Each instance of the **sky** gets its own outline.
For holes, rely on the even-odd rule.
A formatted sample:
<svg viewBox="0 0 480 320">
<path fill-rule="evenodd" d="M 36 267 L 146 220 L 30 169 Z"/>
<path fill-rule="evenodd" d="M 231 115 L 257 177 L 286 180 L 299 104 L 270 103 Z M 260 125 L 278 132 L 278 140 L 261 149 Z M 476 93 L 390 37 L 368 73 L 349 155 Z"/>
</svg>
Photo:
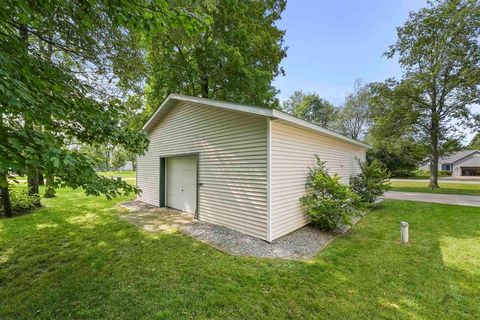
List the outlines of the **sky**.
<svg viewBox="0 0 480 320">
<path fill-rule="evenodd" d="M 355 79 L 360 78 L 365 82 L 382 81 L 390 77 L 402 75 L 396 59 L 388 59 L 382 55 L 396 39 L 396 27 L 401 26 L 406 20 L 410 11 L 424 7 L 425 1 L 419 0 L 289 0 L 278 26 L 286 32 L 284 45 L 288 46 L 287 57 L 283 60 L 282 65 L 286 72 L 286 77 L 277 77 L 274 82 L 275 87 L 280 90 L 279 99 L 284 101 L 296 90 L 300 89 L 305 92 L 315 92 L 337 106 L 343 103 L 345 95 L 352 89 Z"/>
<path fill-rule="evenodd" d="M 281 62 L 287 76 L 275 78 L 274 85 L 280 92 L 278 96 L 281 101 L 286 100 L 296 90 L 307 92 L 315 92 L 335 105 L 341 105 L 346 94 L 352 89 L 355 79 L 361 78 L 364 83 L 382 81 L 391 77 L 401 77 L 401 71 L 396 58 L 388 59 L 382 55 L 396 40 L 396 27 L 403 25 L 410 11 L 416 11 L 425 6 L 426 1 L 421 0 L 289 0 L 281 20 L 277 24 L 281 29 L 286 30 L 285 44 L 288 48 L 287 57 Z M 468 132 L 466 142 L 473 136 Z M 480 111 L 480 107 L 476 106 L 476 112 Z"/>
</svg>

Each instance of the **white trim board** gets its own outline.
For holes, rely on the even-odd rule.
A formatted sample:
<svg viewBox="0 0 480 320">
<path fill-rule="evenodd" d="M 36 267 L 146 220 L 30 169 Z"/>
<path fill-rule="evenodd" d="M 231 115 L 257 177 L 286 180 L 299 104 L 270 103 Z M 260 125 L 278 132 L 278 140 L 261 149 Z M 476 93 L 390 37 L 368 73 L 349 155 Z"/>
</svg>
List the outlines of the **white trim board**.
<svg viewBox="0 0 480 320">
<path fill-rule="evenodd" d="M 272 223 L 271 200 L 271 158 L 271 119 L 267 117 L 267 174 L 267 241 L 270 242 L 272 241 Z"/>
</svg>

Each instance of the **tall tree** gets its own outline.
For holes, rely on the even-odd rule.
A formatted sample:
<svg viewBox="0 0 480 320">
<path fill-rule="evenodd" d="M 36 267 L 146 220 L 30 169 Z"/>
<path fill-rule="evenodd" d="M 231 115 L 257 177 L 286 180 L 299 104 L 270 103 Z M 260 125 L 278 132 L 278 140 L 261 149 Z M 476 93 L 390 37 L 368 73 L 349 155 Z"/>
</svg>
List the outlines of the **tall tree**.
<svg viewBox="0 0 480 320">
<path fill-rule="evenodd" d="M 370 116 L 370 104 L 369 104 L 371 95 L 369 87 L 365 85 L 363 85 L 361 80 L 357 79 L 354 84 L 353 92 L 347 94 L 344 106 L 339 111 L 337 115 L 335 127 L 337 131 L 351 138 L 358 140 L 363 139 L 371 123 Z"/>
<path fill-rule="evenodd" d="M 409 113 L 403 113 L 399 111 L 408 109 L 408 101 L 401 99 L 390 90 L 390 83 L 395 83 L 391 80 L 384 83 L 373 83 L 369 85 L 371 94 L 369 115 L 372 123 L 366 136 L 366 140 L 373 147 L 367 154 L 367 158 L 371 160 L 375 159 L 383 163 L 393 177 L 404 177 L 411 176 L 417 168 L 418 163 L 424 159 L 427 153 L 427 145 L 422 141 L 421 136 L 413 124 L 416 120 L 416 115 Z"/>
<path fill-rule="evenodd" d="M 94 169 L 94 164 L 85 154 L 70 145 L 69 141 L 86 144 L 96 143 L 118 145 L 135 154 L 143 153 L 147 145 L 146 134 L 122 128 L 124 107 L 120 100 L 110 94 L 110 80 L 117 81 L 113 66 L 133 34 L 147 34 L 146 30 L 165 29 L 165 25 L 183 25 L 190 30 L 195 28 L 188 12 L 181 10 L 170 10 L 165 1 L 122 0 L 109 2 L 99 1 L 80 2 L 76 1 L 54 1 L 0 0 L 0 77 L 2 81 L 0 88 L 0 185 L 2 200 L 6 214 L 11 215 L 8 198 L 9 173 L 32 174 L 34 169 L 42 168 L 48 178 L 54 176 L 55 180 L 50 182 L 49 187 L 68 186 L 75 188 L 83 187 L 86 193 L 92 195 L 104 194 L 109 198 L 123 192 L 140 192 L 137 188 L 126 183 L 98 176 Z M 54 54 L 48 57 L 43 52 L 47 49 Z"/>
<path fill-rule="evenodd" d="M 473 150 L 480 150 L 480 133 L 477 133 L 472 139 L 469 144 L 468 147 L 468 149 Z"/>
<path fill-rule="evenodd" d="M 480 34 L 480 3 L 475 0 L 433 0 L 428 2 L 426 7 L 416 12 L 411 13 L 407 22 L 397 30 L 398 41 L 385 54 L 390 58 L 398 55 L 400 64 L 404 71 L 401 81 L 390 83 L 389 89 L 395 92 L 399 101 L 404 101 L 394 110 L 399 116 L 408 117 L 417 131 L 428 141 L 430 166 L 430 187 L 438 187 L 438 163 L 442 142 L 449 139 L 452 133 L 461 125 L 468 125 L 475 117 L 468 106 L 480 102 L 480 48 L 479 44 Z"/>
<path fill-rule="evenodd" d="M 176 27 L 155 33 L 147 49 L 149 70 L 148 71 L 147 89 L 148 105 L 150 109 L 156 108 L 169 92 L 263 106 L 277 106 L 279 101 L 275 98 L 277 91 L 272 85 L 272 81 L 277 75 L 284 74 L 284 70 L 280 67 L 280 62 L 286 55 L 286 49 L 283 45 L 284 31 L 280 30 L 276 24 L 285 8 L 286 0 L 230 0 L 208 1 L 175 0 L 170 2 L 171 6 L 193 6 L 200 12 L 210 17 L 211 22 L 205 30 L 195 34 L 187 33 L 185 29 Z"/>
<path fill-rule="evenodd" d="M 382 163 L 392 177 L 411 177 L 417 169 L 419 164 L 424 158 L 425 154 L 425 150 L 424 146 L 411 139 L 404 138 L 400 139 L 389 139 L 381 138 L 383 139 L 376 140 L 370 139 L 369 142 L 372 147 L 367 153 L 367 159 L 369 162 L 376 160 Z"/>
<path fill-rule="evenodd" d="M 304 93 L 301 91 L 295 91 L 288 100 L 284 101 L 282 105 L 282 110 L 297 117 L 320 125 L 324 127 L 331 127 L 335 117 L 336 109 L 332 104 L 315 93 Z"/>
</svg>

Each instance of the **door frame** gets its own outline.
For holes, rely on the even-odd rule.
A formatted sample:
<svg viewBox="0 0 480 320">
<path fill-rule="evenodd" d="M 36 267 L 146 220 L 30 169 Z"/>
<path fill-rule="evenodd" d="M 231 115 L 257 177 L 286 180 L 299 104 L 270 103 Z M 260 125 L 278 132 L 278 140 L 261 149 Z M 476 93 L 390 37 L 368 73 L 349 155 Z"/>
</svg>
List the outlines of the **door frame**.
<svg viewBox="0 0 480 320">
<path fill-rule="evenodd" d="M 194 216 L 197 220 L 199 217 L 199 188 L 201 185 L 199 182 L 199 158 L 200 152 L 193 152 L 191 153 L 168 154 L 160 155 L 159 158 L 159 170 L 160 174 L 159 181 L 159 207 L 166 207 L 167 191 L 167 186 L 168 182 L 166 178 L 167 162 L 166 160 L 169 158 L 178 157 L 190 157 L 195 156 L 196 158 L 196 204 Z"/>
</svg>

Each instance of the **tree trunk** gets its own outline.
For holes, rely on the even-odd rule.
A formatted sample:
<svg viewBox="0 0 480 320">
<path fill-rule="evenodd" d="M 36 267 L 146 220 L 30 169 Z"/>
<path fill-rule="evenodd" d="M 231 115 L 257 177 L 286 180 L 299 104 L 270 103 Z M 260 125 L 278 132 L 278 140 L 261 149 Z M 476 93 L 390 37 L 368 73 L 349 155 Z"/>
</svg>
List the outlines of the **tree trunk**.
<svg viewBox="0 0 480 320">
<path fill-rule="evenodd" d="M 20 37 L 26 46 L 27 50 L 28 49 L 29 33 L 28 27 L 26 25 L 22 24 L 21 24 L 19 28 Z"/>
<path fill-rule="evenodd" d="M 40 186 L 44 186 L 45 184 L 44 179 L 44 175 L 43 170 L 44 169 L 40 168 L 37 170 L 38 174 L 38 183 Z"/>
<path fill-rule="evenodd" d="M 439 188 L 438 183 L 438 170 L 439 154 L 438 150 L 439 128 L 439 122 L 437 113 L 432 113 L 431 123 L 430 136 L 430 146 L 429 144 L 430 152 L 430 178 L 429 187 L 435 188 Z"/>
<path fill-rule="evenodd" d="M 132 166 L 132 170 L 135 171 L 136 171 L 137 164 L 136 161 L 136 157 L 131 159 Z"/>
<path fill-rule="evenodd" d="M 42 46 L 43 53 L 44 59 L 50 62 L 53 54 L 53 46 L 51 42 L 53 37 L 49 36 L 48 37 L 49 41 L 46 47 Z M 37 173 L 38 171 L 38 184 L 41 186 L 45 186 L 44 172 L 43 168 L 38 168 Z M 42 133 L 45 130 L 43 126 L 42 125 L 41 129 Z M 48 192 L 47 189 L 46 191 L 45 189 L 45 196 Z M 54 196 L 54 192 L 53 194 L 52 198 Z"/>
<path fill-rule="evenodd" d="M 13 215 L 11 203 L 10 199 L 8 183 L 6 174 L 1 174 L 0 177 L 0 198 L 5 216 L 8 217 L 12 217 Z"/>
<path fill-rule="evenodd" d="M 54 177 L 52 173 L 48 172 L 47 171 L 45 175 L 46 181 L 46 186 L 44 196 L 46 198 L 51 198 L 55 197 L 55 189 L 53 185 L 54 181 Z"/>
<path fill-rule="evenodd" d="M 10 198 L 9 191 L 9 189 L 7 177 L 8 171 L 4 172 L 0 172 L 0 204 L 3 208 L 4 213 L 6 217 L 10 217 L 13 215 Z M 0 133 L 4 134 L 4 119 L 3 112 L 0 111 Z"/>
<path fill-rule="evenodd" d="M 31 168 L 30 167 L 29 172 L 27 179 L 28 189 L 28 194 L 31 195 L 37 195 L 39 194 L 38 177 L 37 170 L 33 168 Z"/>
<path fill-rule="evenodd" d="M 29 195 L 38 194 L 38 176 L 37 169 L 33 167 L 28 167 L 27 170 L 28 175 L 27 179 L 28 187 L 28 191 Z M 22 40 L 25 45 L 26 50 L 28 51 L 29 39 L 29 34 L 28 27 L 22 24 L 19 29 L 20 29 L 20 36 Z M 33 126 L 30 119 L 26 115 L 24 118 L 24 127 L 26 132 L 33 131 Z"/>
<path fill-rule="evenodd" d="M 111 171 L 110 165 L 111 161 L 111 152 L 108 146 L 107 145 L 107 150 L 105 154 L 106 162 L 105 161 L 106 167 L 106 171 Z"/>
<path fill-rule="evenodd" d="M 201 76 L 200 74 L 201 90 L 201 97 L 206 98 L 210 98 L 209 95 L 209 78 L 207 72 L 207 68 L 202 63 L 200 66 L 200 70 Z"/>
<path fill-rule="evenodd" d="M 209 92 L 208 85 L 208 79 L 202 77 L 201 84 L 201 96 L 204 98 L 209 98 L 209 95 L 208 90 Z"/>
</svg>

